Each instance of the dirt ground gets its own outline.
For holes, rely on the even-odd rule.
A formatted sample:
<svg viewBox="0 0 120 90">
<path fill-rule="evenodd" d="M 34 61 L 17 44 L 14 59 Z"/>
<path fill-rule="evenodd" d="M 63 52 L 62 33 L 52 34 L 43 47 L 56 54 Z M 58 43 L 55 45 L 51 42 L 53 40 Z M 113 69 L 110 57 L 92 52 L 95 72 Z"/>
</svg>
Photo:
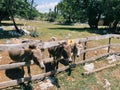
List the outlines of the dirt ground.
<svg viewBox="0 0 120 90">
<path fill-rule="evenodd" d="M 14 79 L 17 79 L 18 77 L 19 75 L 19 77 L 28 76 L 27 72 L 27 68 L 25 66 L 25 72 L 22 72 L 21 74 L 21 68 L 19 68 L 8 70 L 0 70 L 0 82 L 6 81 Z M 12 62 L 13 62 L 9 57 L 8 52 L 0 52 L 0 54 L 2 57 L 0 60 L 0 65 L 8 64 Z M 106 53 L 108 51 L 105 49 L 100 49 L 102 50 L 97 50 L 93 52 L 92 50 L 92 53 L 90 52 L 87 53 L 87 58 L 88 58 L 102 54 Z M 41 69 L 36 65 L 32 65 L 31 68 L 31 73 L 32 75 L 36 75 L 42 73 Z M 112 48 L 112 50 L 117 51 L 119 51 L 120 49 L 120 48 Z M 91 46 L 95 46 L 95 44 L 91 43 L 88 44 Z M 82 60 L 82 56 L 77 60 L 78 61 Z M 48 55 L 47 50 L 45 53 L 48 58 Z M 60 67 L 62 66 L 61 64 Z"/>
</svg>

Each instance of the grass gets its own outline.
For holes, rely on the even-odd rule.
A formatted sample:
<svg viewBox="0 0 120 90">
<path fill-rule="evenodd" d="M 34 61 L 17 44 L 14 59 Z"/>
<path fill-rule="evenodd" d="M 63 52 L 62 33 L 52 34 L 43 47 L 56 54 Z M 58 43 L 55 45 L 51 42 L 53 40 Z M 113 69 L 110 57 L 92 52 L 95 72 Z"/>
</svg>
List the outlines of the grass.
<svg viewBox="0 0 120 90">
<path fill-rule="evenodd" d="M 120 71 L 119 72 L 120 67 L 119 66 L 112 68 L 107 69 L 96 73 L 84 76 L 81 75 L 82 72 L 84 72 L 82 65 L 79 65 L 79 66 L 75 68 L 71 74 L 71 76 L 67 76 L 66 72 L 62 73 L 58 75 L 57 76 L 58 79 L 61 86 L 61 88 L 57 90 L 108 90 L 105 88 L 104 87 L 105 84 L 104 79 L 107 79 L 110 83 L 111 90 L 120 90 L 120 79 L 119 75 Z M 70 79 L 67 79 L 68 78 Z"/>
<path fill-rule="evenodd" d="M 90 88 L 99 88 L 97 84 L 96 83 L 97 81 L 95 77 L 94 78 L 94 74 L 92 74 L 88 76 L 82 76 L 81 74 L 83 71 L 83 67 L 82 66 L 78 66 L 78 68 L 77 66 L 73 72 L 72 72 L 71 76 L 69 76 L 70 79 L 69 80 L 67 79 L 68 77 L 64 72 L 64 76 L 63 74 L 58 75 L 58 79 L 62 88 L 61 90 L 93 90 Z M 61 83 L 65 82 L 64 83 L 64 84 Z M 64 89 L 65 88 L 67 89 Z"/>
<path fill-rule="evenodd" d="M 25 24 L 26 26 L 30 26 L 35 27 L 38 33 L 39 33 L 39 37 L 36 39 L 40 39 L 44 41 L 49 40 L 50 37 L 54 36 L 58 38 L 58 39 L 73 38 L 79 38 L 89 36 L 99 35 L 100 33 L 100 31 L 95 30 L 91 30 L 89 29 L 87 24 L 85 25 L 79 25 L 81 24 L 73 25 L 61 25 L 50 23 L 43 21 L 29 21 L 25 20 L 23 21 L 17 21 L 18 26 L 20 26 Z M 13 24 L 12 23 L 11 21 L 2 21 L 3 25 L 5 25 L 5 30 L 9 30 L 12 28 L 7 27 Z M 24 36 L 20 38 L 28 38 L 26 37 L 31 38 L 33 39 L 33 38 L 28 36 Z M 8 24 L 5 24 L 6 23 Z"/>
<path fill-rule="evenodd" d="M 85 76 L 82 76 L 81 73 L 84 72 L 83 66 L 81 65 L 78 66 L 72 70 L 72 72 L 70 76 L 68 76 L 66 72 L 63 72 L 57 75 L 58 80 L 61 87 L 62 88 L 55 88 L 53 89 L 60 90 L 106 90 L 103 87 L 105 83 L 104 84 L 104 79 L 108 79 L 110 81 L 111 85 L 111 90 L 120 90 L 120 75 L 119 77 L 120 71 L 120 67 L 118 66 L 114 68 L 109 68 L 111 69 L 104 70 L 100 72 Z M 82 25 L 78 24 L 74 25 L 60 25 L 52 23 L 50 23 L 43 21 L 29 21 L 25 20 L 23 21 L 17 21 L 18 26 L 20 26 L 26 24 L 26 26 L 30 26 L 35 27 L 38 33 L 39 33 L 39 37 L 33 38 L 35 37 L 26 36 L 22 36 L 17 38 L 24 38 L 35 39 L 45 41 L 47 41 L 53 36 L 57 37 L 59 40 L 67 38 L 80 38 L 99 35 L 107 34 L 103 32 L 104 30 L 105 29 L 94 30 L 90 30 L 88 27 L 88 25 Z M 91 47 L 95 45 L 101 45 L 107 43 L 108 43 L 108 39 L 104 39 L 106 40 L 94 41 L 92 42 L 89 47 Z M 11 26 L 12 24 L 12 22 L 10 21 L 4 21 L 1 23 L 4 23 L 5 27 L 5 31 L 11 30 L 12 28 L 7 26 Z M 102 68 L 102 63 L 104 63 L 103 65 L 107 65 L 109 63 L 99 60 L 97 63 L 100 68 L 101 66 Z M 11 38 L 12 37 L 8 37 L 6 38 L 2 37 L 0 41 L 1 42 L 5 42 L 6 40 Z M 120 40 L 112 39 L 112 42 L 116 43 L 120 42 Z"/>
</svg>

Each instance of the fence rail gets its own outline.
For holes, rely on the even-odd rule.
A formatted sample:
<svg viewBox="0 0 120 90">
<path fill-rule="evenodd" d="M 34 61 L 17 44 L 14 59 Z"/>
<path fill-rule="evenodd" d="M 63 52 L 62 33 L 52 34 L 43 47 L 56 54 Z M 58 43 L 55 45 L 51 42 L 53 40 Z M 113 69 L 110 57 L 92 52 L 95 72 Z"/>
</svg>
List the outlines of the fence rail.
<svg viewBox="0 0 120 90">
<path fill-rule="evenodd" d="M 16 63 L 8 64 L 0 65 L 0 70 L 4 70 L 16 68 L 24 66 L 28 65 L 27 64 L 26 62 L 18 62 L 20 63 Z M 103 48 L 105 48 L 109 46 L 120 46 L 120 44 L 113 44 L 109 45 L 106 45 L 93 48 L 88 49 L 81 51 L 80 55 L 81 54 L 82 54 L 86 52 L 91 51 L 97 50 Z M 54 60 L 51 58 L 46 58 L 42 60 L 46 63 L 52 62 Z M 33 60 L 32 62 L 31 60 L 30 64 L 34 64 Z"/>
<path fill-rule="evenodd" d="M 76 43 L 79 42 L 79 41 L 84 43 L 84 50 L 80 53 L 83 54 L 83 60 L 79 61 L 80 62 L 75 62 L 74 66 L 75 65 L 83 64 L 87 62 L 92 62 L 97 60 L 102 57 L 105 57 L 109 55 L 116 54 L 120 54 L 120 50 L 119 52 L 110 53 L 110 51 L 111 47 L 116 46 L 120 46 L 120 43 L 112 44 L 111 41 L 112 38 L 120 39 L 120 35 L 111 34 L 105 35 L 90 37 L 84 38 L 74 39 L 74 40 Z M 61 72 L 67 69 L 72 67 L 72 65 L 68 66 L 66 66 L 57 70 L 58 71 L 51 71 L 46 73 L 35 75 L 30 77 L 26 77 L 15 80 L 5 81 L 7 82 L 1 82 L 0 85 L 0 89 L 3 88 L 11 86 L 17 85 L 23 82 L 33 80 L 39 79 L 50 75 L 57 72 Z M 11 50 L 16 49 L 14 50 L 19 49 L 23 49 L 29 46 L 30 43 L 26 43 L 28 44 L 0 44 L 0 51 L 7 51 L 13 49 Z M 92 48 L 87 49 L 87 44 L 88 44 L 87 42 L 96 40 L 100 40 L 102 39 L 108 39 L 108 44 L 106 45 L 99 46 Z M 108 50 L 106 54 L 102 54 L 88 59 L 86 59 L 86 53 L 89 51 L 93 51 L 98 50 L 104 48 L 106 48 L 107 46 Z M 24 62 L 22 62 L 18 63 L 8 64 L 0 65 L 0 70 L 4 70 L 11 69 L 23 66 L 25 66 L 28 64 Z M 60 40 L 62 41 L 50 42 L 37 42 L 33 44 L 38 44 L 44 49 L 54 46 L 60 45 L 57 43 L 61 42 L 65 42 L 67 40 Z M 53 59 L 48 58 L 44 58 L 45 63 L 48 63 L 53 61 Z M 31 60 L 31 64 L 34 64 L 33 60 L 32 62 Z"/>
<path fill-rule="evenodd" d="M 97 36 L 96 36 L 84 38 L 73 39 L 76 43 L 80 41 L 81 42 L 86 42 L 96 40 L 98 40 L 110 38 L 115 38 L 120 39 L 120 35 L 110 34 L 107 35 Z M 31 42 L 29 43 L 28 41 L 28 43 L 18 44 L 0 44 L 0 51 L 6 51 L 10 50 L 23 49 L 29 46 L 29 44 L 31 44 Z M 36 44 L 41 46 L 41 48 L 45 49 L 50 47 L 60 45 L 58 44 L 64 42 L 67 40 L 60 40 L 62 41 L 50 42 L 41 42 L 39 41 L 35 43 L 34 41 L 33 44 Z"/>
</svg>

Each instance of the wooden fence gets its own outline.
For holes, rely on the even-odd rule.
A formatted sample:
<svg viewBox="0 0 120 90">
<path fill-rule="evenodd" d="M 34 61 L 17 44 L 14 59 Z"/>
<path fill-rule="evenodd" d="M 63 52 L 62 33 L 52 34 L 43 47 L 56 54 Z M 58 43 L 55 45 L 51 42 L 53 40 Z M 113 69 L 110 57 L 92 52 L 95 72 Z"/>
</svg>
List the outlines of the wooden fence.
<svg viewBox="0 0 120 90">
<path fill-rule="evenodd" d="M 0 89 L 3 88 L 11 86 L 14 86 L 26 81 L 36 80 L 42 78 L 43 78 L 52 74 L 57 73 L 64 71 L 69 68 L 73 67 L 74 65 L 78 65 L 83 64 L 88 62 L 92 62 L 98 60 L 98 59 L 109 55 L 116 54 L 120 54 L 120 51 L 112 53 L 110 51 L 111 47 L 114 46 L 119 47 L 120 45 L 120 43 L 114 43 L 116 44 L 111 43 L 111 39 L 113 38 L 120 39 L 120 35 L 113 34 L 109 34 L 107 35 L 95 36 L 91 37 L 83 38 L 74 39 L 74 43 L 75 41 L 76 43 L 80 41 L 80 42 L 84 43 L 84 50 L 80 53 L 83 54 L 83 60 L 78 61 L 80 62 L 75 62 L 75 64 L 71 64 L 70 66 L 64 66 L 64 67 L 59 69 L 56 71 L 52 71 L 45 73 L 40 74 L 29 77 L 19 78 L 21 79 L 12 80 L 4 82 L 1 82 L 0 85 Z M 11 50 L 16 49 L 14 50 L 19 49 L 23 49 L 29 46 L 30 43 L 25 43 L 21 44 L 0 44 L 0 51 L 7 51 L 13 49 Z M 108 44 L 106 45 L 99 46 L 92 48 L 87 49 L 88 43 L 88 42 L 97 40 L 101 40 L 104 39 L 108 39 Z M 93 51 L 98 50 L 103 48 L 108 48 L 107 52 L 105 53 L 107 54 L 103 54 L 93 57 L 92 57 L 88 59 L 86 59 L 86 53 L 90 51 Z M 39 41 L 33 44 L 37 44 L 40 45 L 42 49 L 46 49 L 50 47 L 60 45 L 57 43 L 61 42 L 65 42 L 67 40 L 60 40 L 62 41 L 50 42 L 39 42 Z M 0 65 L 0 70 L 4 70 L 11 69 L 23 66 L 26 66 L 26 63 L 24 62 L 19 62 L 21 63 L 16 63 L 10 64 Z M 52 62 L 53 60 L 48 58 L 44 58 L 45 63 Z M 34 64 L 33 60 L 32 62 L 31 60 L 31 64 Z"/>
</svg>

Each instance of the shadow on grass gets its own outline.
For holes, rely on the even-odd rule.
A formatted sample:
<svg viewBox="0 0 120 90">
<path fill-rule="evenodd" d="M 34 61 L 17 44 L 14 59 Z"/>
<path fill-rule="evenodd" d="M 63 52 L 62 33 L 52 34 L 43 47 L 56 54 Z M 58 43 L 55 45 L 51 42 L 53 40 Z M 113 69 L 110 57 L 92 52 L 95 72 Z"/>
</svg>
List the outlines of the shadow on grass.
<svg viewBox="0 0 120 90">
<path fill-rule="evenodd" d="M 46 73 L 47 72 L 54 70 L 55 70 L 55 68 L 54 64 L 50 62 L 51 63 L 46 63 L 45 65 L 46 69 Z M 63 59 L 58 62 L 65 66 L 68 66 L 68 64 L 66 60 Z M 71 69 L 67 69 L 66 71 L 70 77 L 71 74 Z M 59 66 L 58 68 L 60 68 Z"/>
<path fill-rule="evenodd" d="M 15 30 L 6 30 L 8 31 L 0 29 L 0 39 L 14 38 L 17 38 L 22 36 L 23 35 L 19 33 Z M 13 23 L 12 22 L 10 23 L 6 23 L 2 22 L 1 25 L 2 26 L 7 26 L 5 27 L 9 26 L 13 26 L 14 27 Z M 23 24 L 15 24 L 18 26 L 23 26 Z"/>
<path fill-rule="evenodd" d="M 55 31 L 60 30 L 67 30 L 71 31 L 84 32 L 94 33 L 99 34 L 101 35 L 115 33 L 111 30 L 108 29 L 110 28 L 101 28 L 97 29 L 83 28 L 79 28 L 69 27 L 65 26 L 67 27 L 63 27 L 53 28 L 48 28 L 51 30 L 57 30 Z"/>
<path fill-rule="evenodd" d="M 9 69 L 5 71 L 6 76 L 9 78 L 14 80 L 15 79 L 23 78 L 25 73 L 24 70 L 23 70 L 19 68 L 15 68 L 13 69 Z"/>
<path fill-rule="evenodd" d="M 2 22 L 1 25 L 2 26 L 14 26 L 13 23 L 6 23 Z M 25 24 L 15 24 L 18 26 L 23 26 Z"/>
<path fill-rule="evenodd" d="M 55 66 L 53 66 L 54 64 L 50 62 L 50 63 L 45 64 L 46 70 L 46 72 L 51 72 L 49 71 L 55 70 Z M 58 88 L 60 88 L 59 82 L 58 78 L 54 75 L 50 75 L 50 77 L 54 79 L 54 82 L 51 84 L 53 84 Z M 65 66 L 68 66 L 68 64 L 66 60 L 63 59 L 58 62 Z M 71 75 L 72 69 L 70 68 L 66 70 L 65 70 L 69 77 Z M 60 68 L 59 66 L 58 69 Z"/>
<path fill-rule="evenodd" d="M 73 23 L 57 23 L 54 25 L 58 25 L 69 26 L 73 26 L 75 24 Z"/>
<path fill-rule="evenodd" d="M 0 31 L 0 39 L 6 39 L 10 38 L 8 39 L 13 38 L 17 38 L 22 36 L 24 35 L 19 33 L 15 30 L 6 30 L 8 31 L 3 30 L 5 31 Z"/>
<path fill-rule="evenodd" d="M 23 78 L 25 73 L 25 71 L 21 68 L 15 68 L 13 69 L 9 69 L 5 71 L 6 76 L 11 79 L 13 80 L 17 80 L 18 84 L 20 80 L 21 82 L 21 78 Z M 31 84 L 31 81 L 26 82 L 28 83 L 24 83 L 24 82 L 19 84 L 20 86 L 20 88 L 18 89 L 23 90 L 33 90 L 33 88 Z"/>
</svg>

